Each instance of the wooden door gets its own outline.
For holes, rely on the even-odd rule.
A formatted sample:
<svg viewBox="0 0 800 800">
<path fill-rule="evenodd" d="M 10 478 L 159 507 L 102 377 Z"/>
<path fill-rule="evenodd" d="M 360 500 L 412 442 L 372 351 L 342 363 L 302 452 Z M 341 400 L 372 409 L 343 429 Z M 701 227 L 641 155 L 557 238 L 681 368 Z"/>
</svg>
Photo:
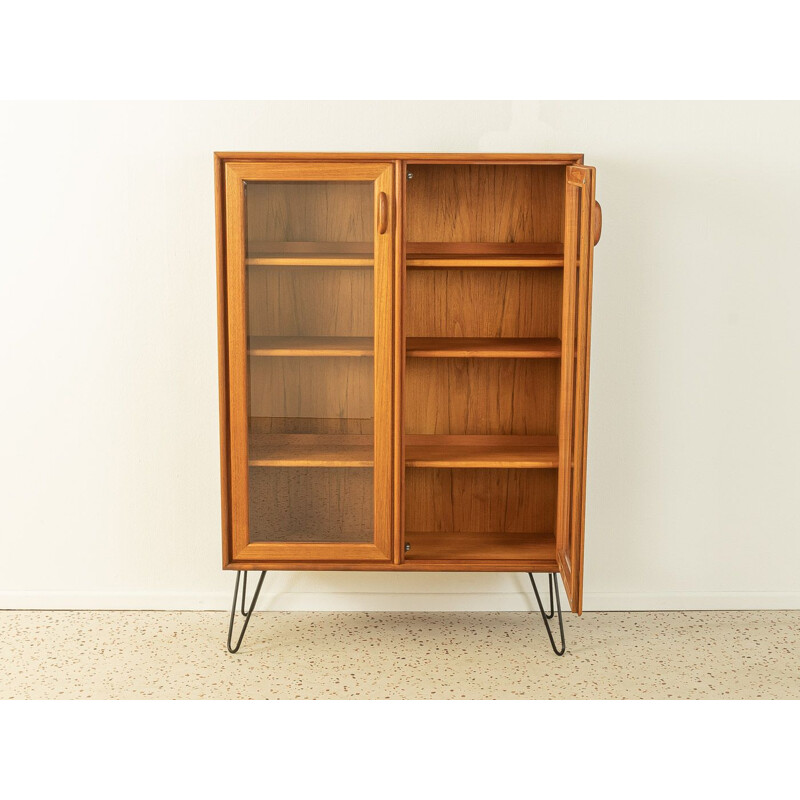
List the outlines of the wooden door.
<svg viewBox="0 0 800 800">
<path fill-rule="evenodd" d="M 226 567 L 313 562 L 378 562 L 392 559 L 392 307 L 394 219 L 394 168 L 391 163 L 301 162 L 250 162 L 245 160 L 224 162 L 225 276 L 228 400 L 229 531 Z"/>
<path fill-rule="evenodd" d="M 559 568 L 572 610 L 582 613 L 582 586 L 585 496 L 587 406 L 588 391 L 592 269 L 595 225 L 599 234 L 599 211 L 594 200 L 595 168 L 586 166 L 568 166 L 566 177 L 561 381 L 560 386 L 558 503 L 556 521 L 556 551 Z"/>
</svg>

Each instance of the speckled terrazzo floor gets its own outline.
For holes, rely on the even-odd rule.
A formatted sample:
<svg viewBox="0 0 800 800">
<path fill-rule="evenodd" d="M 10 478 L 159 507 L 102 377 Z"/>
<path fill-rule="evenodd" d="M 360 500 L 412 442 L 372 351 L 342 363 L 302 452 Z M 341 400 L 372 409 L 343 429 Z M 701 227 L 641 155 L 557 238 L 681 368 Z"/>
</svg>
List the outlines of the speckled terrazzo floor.
<svg viewBox="0 0 800 800">
<path fill-rule="evenodd" d="M 356 698 L 360 699 L 685 698 L 800 698 L 800 611 L 597 613 L 566 617 L 567 654 L 561 659 L 552 654 L 539 615 L 512 612 L 472 613 L 340 613 L 256 612 L 239 655 L 226 653 L 227 614 L 214 612 L 48 611 L 0 611 L 0 698 L 184 699 Z"/>
</svg>

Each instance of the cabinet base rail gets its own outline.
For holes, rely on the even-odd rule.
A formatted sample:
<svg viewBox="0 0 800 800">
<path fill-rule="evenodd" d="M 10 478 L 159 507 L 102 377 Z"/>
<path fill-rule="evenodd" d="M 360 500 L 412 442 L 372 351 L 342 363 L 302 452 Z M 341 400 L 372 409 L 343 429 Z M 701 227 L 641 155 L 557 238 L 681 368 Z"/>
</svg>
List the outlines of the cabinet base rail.
<svg viewBox="0 0 800 800">
<path fill-rule="evenodd" d="M 227 649 L 232 654 L 236 654 L 239 650 L 243 640 L 262 587 L 267 571 L 262 571 L 249 607 L 246 607 L 247 579 L 247 570 L 241 570 L 236 572 L 236 578 L 227 641 Z M 545 612 L 544 606 L 532 573 L 528 573 L 542 618 L 554 653 L 558 656 L 563 656 L 566 649 L 561 605 L 557 577 L 553 572 L 548 574 L 550 609 L 549 614 Z M 239 598 L 240 579 L 242 584 L 241 603 L 241 614 L 245 619 L 235 647 L 232 644 L 234 625 L 237 614 L 237 602 Z M 550 620 L 554 618 L 557 609 L 561 647 L 557 648 L 550 624 Z"/>
</svg>

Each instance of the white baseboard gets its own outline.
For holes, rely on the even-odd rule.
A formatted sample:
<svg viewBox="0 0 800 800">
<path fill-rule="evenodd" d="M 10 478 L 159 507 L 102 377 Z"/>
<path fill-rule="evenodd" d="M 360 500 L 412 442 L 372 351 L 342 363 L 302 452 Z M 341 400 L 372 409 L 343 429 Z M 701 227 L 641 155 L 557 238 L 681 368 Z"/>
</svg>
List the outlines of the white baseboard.
<svg viewBox="0 0 800 800">
<path fill-rule="evenodd" d="M 588 593 L 584 593 L 584 611 L 660 611 L 683 610 L 800 610 L 800 592 L 721 592 L 631 593 Z"/>
<path fill-rule="evenodd" d="M 437 612 L 458 611 L 532 611 L 536 606 L 532 593 L 496 592 L 459 593 L 299 592 L 272 593 L 262 590 L 257 610 L 290 611 L 427 611 Z M 231 593 L 156 593 L 0 592 L 0 609 L 102 610 L 207 610 L 230 611 Z M 800 609 L 800 592 L 638 593 L 587 593 L 584 597 L 584 611 L 749 610 Z M 546 590 L 546 582 L 540 589 Z"/>
</svg>

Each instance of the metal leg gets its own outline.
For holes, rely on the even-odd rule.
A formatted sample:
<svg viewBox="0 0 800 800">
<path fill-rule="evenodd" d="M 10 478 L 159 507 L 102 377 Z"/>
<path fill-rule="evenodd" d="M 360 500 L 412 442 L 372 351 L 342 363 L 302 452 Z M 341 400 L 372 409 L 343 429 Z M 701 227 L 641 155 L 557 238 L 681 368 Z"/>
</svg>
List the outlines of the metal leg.
<svg viewBox="0 0 800 800">
<path fill-rule="evenodd" d="M 556 655 L 561 656 L 565 653 L 565 640 L 559 590 L 555 574 L 549 573 L 550 609 L 550 615 L 546 614 L 539 592 L 532 573 L 528 573 L 536 598 L 547 632 L 552 648 Z M 554 617 L 553 598 L 555 592 L 555 597 L 557 610 L 561 644 L 561 650 L 557 649 L 549 621 Z"/>
<path fill-rule="evenodd" d="M 550 610 L 549 614 L 545 615 L 546 619 L 553 619 L 555 611 L 554 604 L 554 576 L 551 572 L 548 575 L 549 590 Z"/>
<path fill-rule="evenodd" d="M 245 610 L 246 603 L 247 571 L 237 571 L 228 635 L 227 644 L 228 651 L 233 654 L 237 653 L 241 645 L 260 592 L 266 575 L 266 571 L 262 571 L 253 597 L 248 611 Z M 239 590 L 240 579 L 244 573 L 241 603 L 241 612 L 245 619 L 236 645 L 232 647 L 233 628 L 237 610 L 237 602 Z"/>
</svg>

